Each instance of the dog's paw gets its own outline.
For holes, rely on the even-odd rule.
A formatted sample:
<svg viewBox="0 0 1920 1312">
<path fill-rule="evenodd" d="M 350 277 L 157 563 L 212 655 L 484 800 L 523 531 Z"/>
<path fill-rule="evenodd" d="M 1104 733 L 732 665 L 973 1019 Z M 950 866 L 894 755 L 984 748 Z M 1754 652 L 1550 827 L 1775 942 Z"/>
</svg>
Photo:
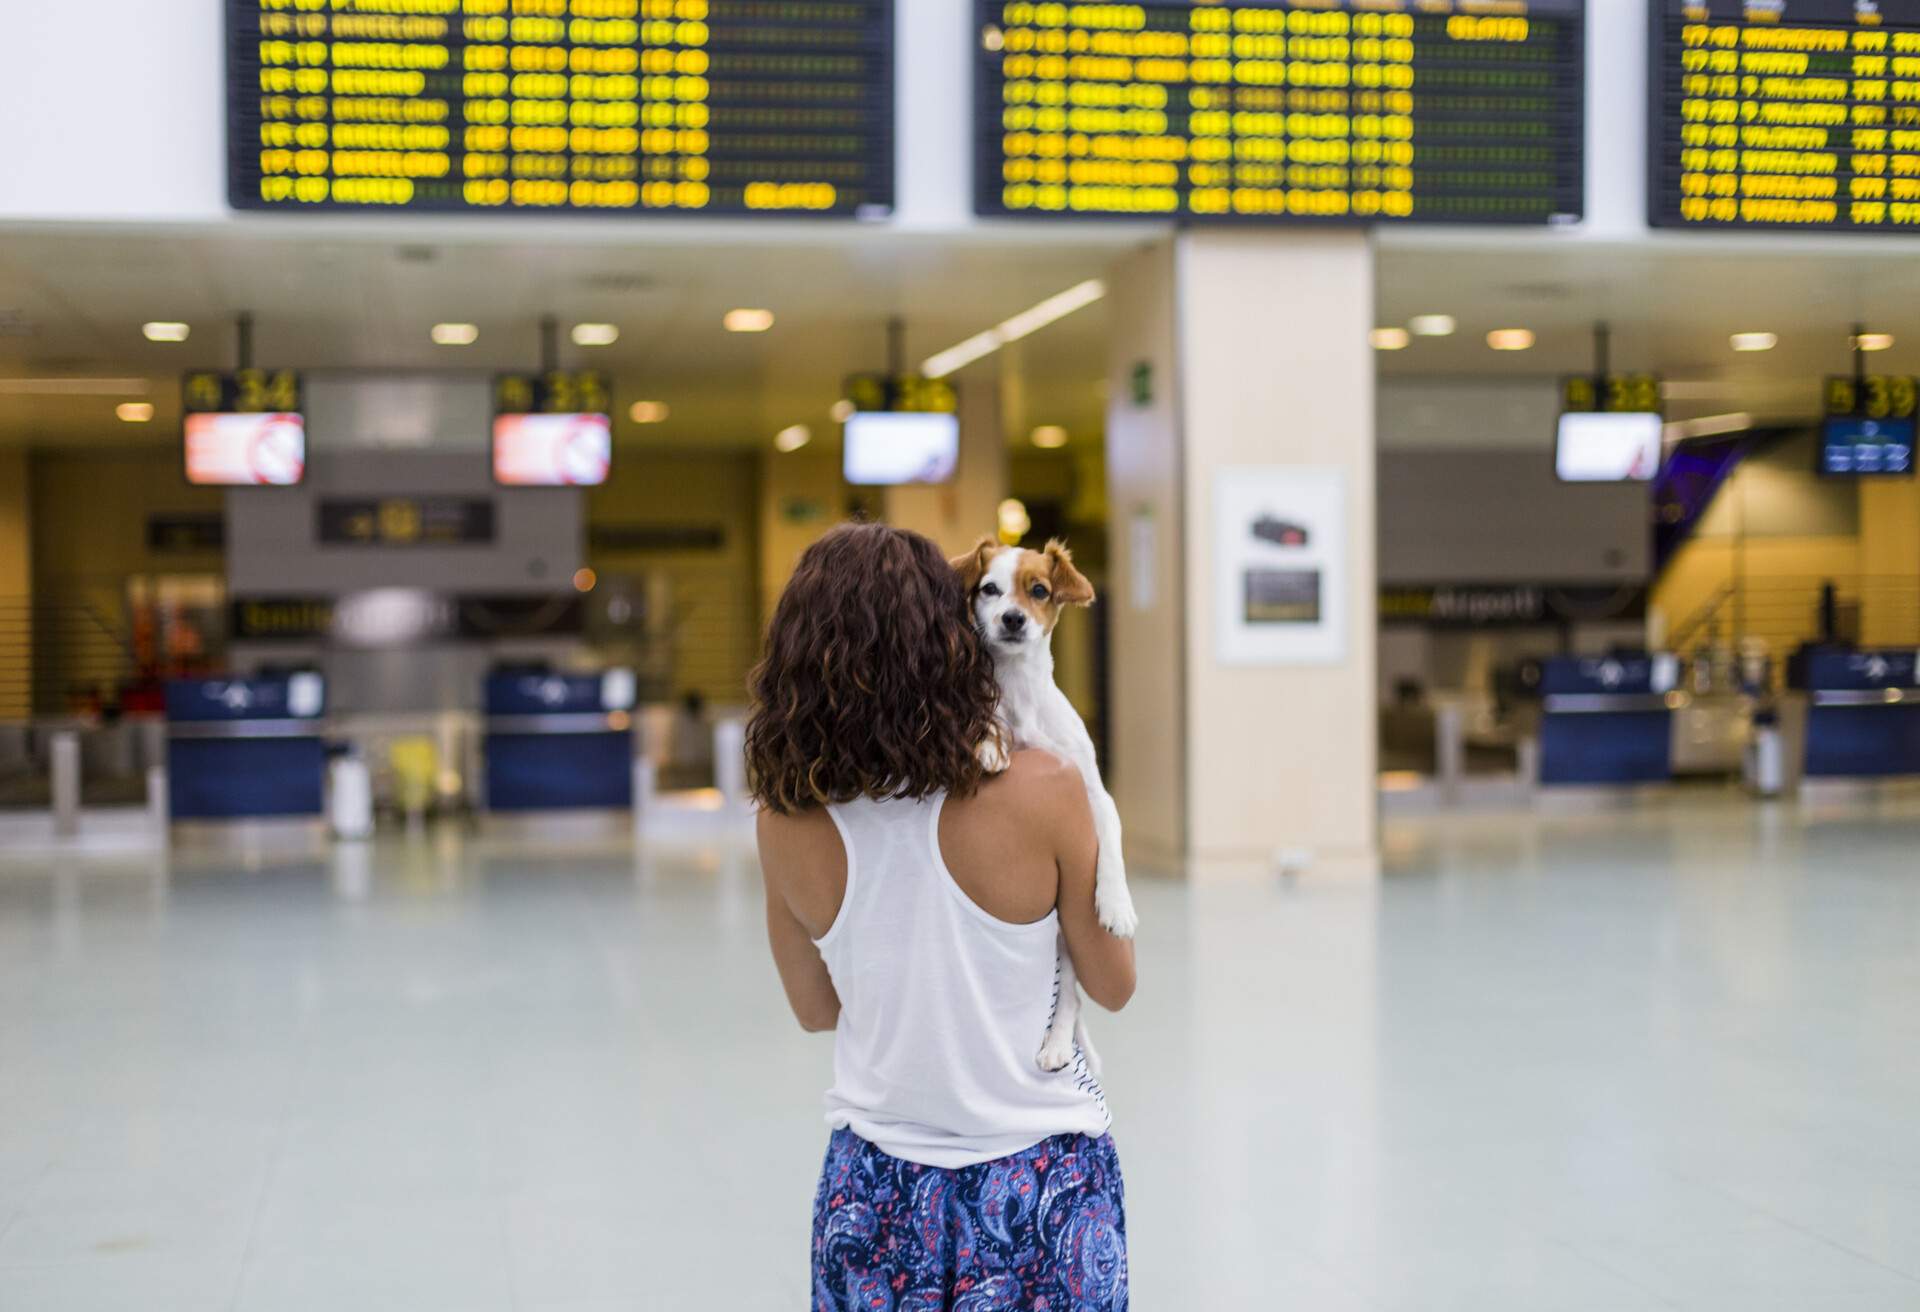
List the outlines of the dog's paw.
<svg viewBox="0 0 1920 1312">
<path fill-rule="evenodd" d="M 1037 1056 L 1037 1063 L 1044 1071 L 1055 1072 L 1065 1069 L 1072 1061 L 1074 1056 L 1073 1032 L 1069 1029 L 1060 1033 L 1049 1032 Z"/>
<path fill-rule="evenodd" d="M 976 758 L 986 773 L 992 775 L 1000 774 L 1010 767 L 1010 752 L 1000 736 L 996 735 L 982 740 L 976 747 Z"/>
<path fill-rule="evenodd" d="M 1096 883 L 1095 901 L 1097 917 L 1102 927 L 1117 938 L 1132 938 L 1137 930 L 1138 918 L 1129 891 L 1124 882 L 1101 880 Z"/>
</svg>

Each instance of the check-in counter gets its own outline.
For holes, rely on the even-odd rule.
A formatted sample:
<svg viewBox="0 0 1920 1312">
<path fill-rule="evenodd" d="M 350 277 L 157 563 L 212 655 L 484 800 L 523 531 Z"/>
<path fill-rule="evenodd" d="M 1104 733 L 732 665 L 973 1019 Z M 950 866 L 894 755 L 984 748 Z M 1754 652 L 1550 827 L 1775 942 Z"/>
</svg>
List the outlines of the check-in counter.
<svg viewBox="0 0 1920 1312">
<path fill-rule="evenodd" d="M 172 680 L 165 689 L 168 814 L 172 820 L 229 820 L 320 816 L 323 810 L 326 755 L 324 738 L 325 682 L 319 673 L 301 672 L 276 677 Z"/>
<path fill-rule="evenodd" d="M 1540 662 L 1532 673 L 1535 694 L 1540 698 L 1539 781 L 1542 785 L 1627 785 L 1666 782 L 1672 778 L 1673 715 L 1687 698 L 1676 690 L 1678 663 L 1674 656 L 1654 655 L 1598 657 L 1556 657 Z"/>
<path fill-rule="evenodd" d="M 1782 729 L 1789 768 L 1797 761 L 1803 780 L 1879 779 L 1920 774 L 1920 653 L 1910 649 L 1854 649 L 1808 646 L 1795 653 L 1786 671 L 1789 694 L 1782 704 Z"/>
<path fill-rule="evenodd" d="M 490 675 L 485 683 L 483 752 L 486 808 L 498 812 L 631 808 L 633 804 L 633 711 L 637 684 L 632 670 L 617 669 L 594 675 L 507 672 Z"/>
</svg>

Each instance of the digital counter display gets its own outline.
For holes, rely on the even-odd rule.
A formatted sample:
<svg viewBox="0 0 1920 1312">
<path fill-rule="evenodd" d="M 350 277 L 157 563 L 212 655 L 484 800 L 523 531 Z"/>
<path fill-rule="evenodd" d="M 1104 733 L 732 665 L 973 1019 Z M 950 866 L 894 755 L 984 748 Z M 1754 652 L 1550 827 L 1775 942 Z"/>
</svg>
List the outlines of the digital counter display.
<svg viewBox="0 0 1920 1312">
<path fill-rule="evenodd" d="M 1584 0 L 1321 0 L 1317 3 L 1031 3 L 1026 0 L 977 0 L 976 212 L 994 216 L 1125 216 L 1217 221 L 1387 221 L 1538 224 L 1575 221 L 1582 213 Z"/>
<path fill-rule="evenodd" d="M 1650 222 L 1655 226 L 1689 228 L 1797 228 L 1848 232 L 1920 231 L 1920 5 L 1861 0 L 1654 0 L 1652 24 Z"/>
<path fill-rule="evenodd" d="M 229 193 L 235 208 L 280 211 L 331 209 L 461 212 L 886 216 L 893 207 L 893 5 L 881 0 L 227 0 Z"/>
</svg>

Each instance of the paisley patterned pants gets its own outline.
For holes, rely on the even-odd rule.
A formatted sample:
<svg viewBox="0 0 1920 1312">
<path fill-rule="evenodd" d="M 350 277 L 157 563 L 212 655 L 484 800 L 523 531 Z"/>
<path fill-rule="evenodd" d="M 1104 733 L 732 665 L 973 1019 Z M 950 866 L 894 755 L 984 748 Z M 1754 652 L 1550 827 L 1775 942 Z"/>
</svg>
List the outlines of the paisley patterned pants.
<svg viewBox="0 0 1920 1312">
<path fill-rule="evenodd" d="M 1058 1135 L 1015 1155 L 959 1169 L 927 1167 L 893 1158 L 844 1128 L 831 1137 L 813 1210 L 812 1305 L 814 1312 L 1125 1312 L 1129 1304 L 1122 1177 L 1110 1136 Z"/>
</svg>

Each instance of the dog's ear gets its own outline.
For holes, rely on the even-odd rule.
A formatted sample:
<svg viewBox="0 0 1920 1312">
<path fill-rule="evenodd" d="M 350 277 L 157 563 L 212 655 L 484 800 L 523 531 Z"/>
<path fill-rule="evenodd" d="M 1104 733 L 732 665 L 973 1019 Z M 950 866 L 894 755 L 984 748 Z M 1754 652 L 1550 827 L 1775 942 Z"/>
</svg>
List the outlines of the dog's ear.
<svg viewBox="0 0 1920 1312">
<path fill-rule="evenodd" d="M 1062 605 L 1087 606 L 1095 600 L 1094 590 L 1088 580 L 1074 566 L 1070 551 L 1059 539 L 1051 539 L 1043 550 L 1050 564 L 1053 595 L 1056 602 Z"/>
<path fill-rule="evenodd" d="M 960 576 L 964 591 L 970 596 L 977 587 L 981 578 L 987 570 L 990 558 L 998 545 L 997 540 L 990 536 L 982 536 L 968 553 L 952 558 L 950 564 Z"/>
</svg>

